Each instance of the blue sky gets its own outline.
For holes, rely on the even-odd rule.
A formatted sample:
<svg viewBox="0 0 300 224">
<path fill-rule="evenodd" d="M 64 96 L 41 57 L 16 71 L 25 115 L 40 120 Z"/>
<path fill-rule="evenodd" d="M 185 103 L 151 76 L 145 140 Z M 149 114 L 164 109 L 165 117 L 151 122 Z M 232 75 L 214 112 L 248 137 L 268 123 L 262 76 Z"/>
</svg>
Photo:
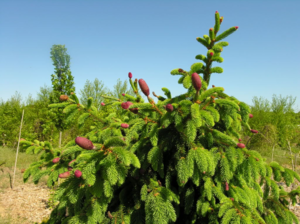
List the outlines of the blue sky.
<svg viewBox="0 0 300 224">
<path fill-rule="evenodd" d="M 239 26 L 239 30 L 224 40 L 230 43 L 221 54 L 225 62 L 214 66 L 221 66 L 225 71 L 221 74 L 212 74 L 210 85 L 223 86 L 227 94 L 231 95 L 251 105 L 254 96 L 263 97 L 271 101 L 272 94 L 297 97 L 295 109 L 300 110 L 300 68 L 299 64 L 300 54 L 300 38 L 298 9 L 300 8 L 300 1 L 268 1 L 187 1 L 154 1 L 93 1 L 89 0 L 83 1 L 34 1 L 0 0 L 0 99 L 7 100 L 17 91 L 21 93 L 24 99 L 31 93 L 34 98 L 42 85 L 51 86 L 51 75 L 55 71 L 50 58 L 50 49 L 54 43 L 65 45 L 71 58 L 71 70 L 75 80 L 76 93 L 82 88 L 87 79 L 92 81 L 96 78 L 103 81 L 106 87 L 112 89 L 117 79 L 127 80 L 128 72 L 132 72 L 133 78 L 144 79 L 152 91 L 163 96 L 162 87 L 168 87 L 174 97 L 187 91 L 177 83 L 179 76 L 170 75 L 171 70 L 177 68 L 188 70 L 193 63 L 201 61 L 195 59 L 196 54 L 206 54 L 207 50 L 196 41 L 196 37 L 203 37 L 214 24 L 214 14 L 217 9 L 224 18 L 220 32 L 234 26 Z"/>
</svg>

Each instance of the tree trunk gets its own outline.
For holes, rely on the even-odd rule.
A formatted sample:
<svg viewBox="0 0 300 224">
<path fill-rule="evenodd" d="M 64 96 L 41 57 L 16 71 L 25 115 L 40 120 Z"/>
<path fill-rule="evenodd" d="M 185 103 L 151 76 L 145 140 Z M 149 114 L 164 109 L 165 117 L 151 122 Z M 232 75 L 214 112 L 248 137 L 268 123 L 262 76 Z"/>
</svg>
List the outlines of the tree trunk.
<svg viewBox="0 0 300 224">
<path fill-rule="evenodd" d="M 60 131 L 59 140 L 59 148 L 61 148 L 61 143 L 62 135 L 62 131 Z M 58 187 L 60 184 L 60 180 L 58 177 Z"/>
<path fill-rule="evenodd" d="M 294 159 L 294 170 L 296 173 L 297 165 L 297 158 L 298 154 L 296 153 L 295 152 Z"/>
<path fill-rule="evenodd" d="M 273 163 L 274 151 L 275 145 L 274 143 L 272 150 L 272 161 Z"/>
<path fill-rule="evenodd" d="M 292 152 L 290 144 L 290 143 L 287 139 L 288 147 L 290 152 L 292 163 L 292 168 L 294 172 L 294 164 L 293 159 Z"/>
<path fill-rule="evenodd" d="M 19 136 L 17 149 L 15 163 L 14 169 L 13 180 L 11 186 L 12 190 L 14 186 L 14 184 L 15 176 L 17 163 L 17 159 L 19 150 L 19 145 L 21 136 L 21 132 L 23 120 L 24 114 L 24 109 L 23 109 L 21 121 L 19 133 Z"/>
<path fill-rule="evenodd" d="M 61 141 L 62 135 L 62 131 L 60 131 L 59 142 L 59 148 L 61 148 Z"/>
</svg>

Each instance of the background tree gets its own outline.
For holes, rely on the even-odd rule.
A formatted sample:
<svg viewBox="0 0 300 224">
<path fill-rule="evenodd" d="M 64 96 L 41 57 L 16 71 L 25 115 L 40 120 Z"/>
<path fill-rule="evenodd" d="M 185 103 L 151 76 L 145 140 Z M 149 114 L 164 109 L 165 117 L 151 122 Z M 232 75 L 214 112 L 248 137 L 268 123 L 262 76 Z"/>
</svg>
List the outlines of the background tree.
<svg viewBox="0 0 300 224">
<path fill-rule="evenodd" d="M 58 103 L 60 95 L 66 95 L 70 96 L 75 90 L 74 83 L 74 79 L 71 74 L 70 67 L 70 57 L 67 52 L 65 45 L 53 45 L 51 49 L 51 58 L 55 67 L 55 74 L 52 74 L 51 77 L 53 92 L 50 96 L 50 104 Z M 54 123 L 56 127 L 60 133 L 59 143 L 59 147 L 61 147 L 61 139 L 62 131 L 69 125 L 65 121 L 65 116 L 62 112 L 62 108 L 50 108 L 50 114 Z"/>
<path fill-rule="evenodd" d="M 102 95 L 106 95 L 108 93 L 108 89 L 104 86 L 103 82 L 101 80 L 100 82 L 98 78 L 94 78 L 96 79 L 92 82 L 89 80 L 87 80 L 82 90 L 80 90 L 80 96 L 81 94 L 80 101 L 81 101 L 83 105 L 87 106 L 87 102 L 89 97 L 92 97 L 94 106 L 99 110 L 100 110 L 101 106 L 101 102 L 103 102 L 103 98 Z"/>
<path fill-rule="evenodd" d="M 118 79 L 113 87 L 113 89 L 108 92 L 107 95 L 116 99 L 121 99 L 119 100 L 123 101 L 127 98 L 124 96 L 123 95 L 125 94 L 132 95 L 136 94 L 134 92 L 126 80 L 123 81 L 123 82 L 119 79 Z M 121 114 L 122 109 L 119 106 L 113 105 L 110 104 L 111 100 L 106 98 L 105 97 L 104 102 L 107 104 L 105 108 L 104 106 L 103 109 L 106 113 L 110 110 L 112 110 L 118 116 L 122 115 Z"/>
<path fill-rule="evenodd" d="M 273 94 L 271 107 L 273 114 L 273 119 L 272 123 L 278 127 L 278 135 L 280 143 L 282 147 L 286 147 L 287 145 L 287 139 L 289 135 L 290 137 L 290 131 L 293 130 L 291 127 L 296 125 L 296 121 L 295 112 L 293 107 L 295 103 L 296 99 L 291 96 L 283 97 L 281 95 L 277 97 Z"/>
<path fill-rule="evenodd" d="M 21 94 L 19 92 L 15 92 L 15 94 L 8 100 L 6 102 L 2 101 L 0 103 L 0 116 L 1 120 L 0 125 L 0 136 L 2 143 L 3 146 L 15 147 L 17 143 L 18 139 L 19 127 L 21 119 L 22 113 L 22 108 L 23 106 Z"/>
<path fill-rule="evenodd" d="M 290 134 L 291 130 L 297 130 L 292 128 L 292 127 L 296 125 L 300 125 L 299 121 L 293 107 L 296 99 L 291 96 L 284 97 L 280 96 L 277 96 L 274 94 L 271 101 L 268 100 L 261 97 L 260 98 L 256 97 L 253 98 L 253 104 L 251 107 L 251 113 L 253 114 L 253 118 L 249 121 L 249 125 L 256 130 L 262 131 L 265 129 L 266 125 L 270 126 L 274 126 L 276 130 L 276 138 L 278 141 L 279 146 L 283 147 L 287 147 L 287 139 Z M 257 138 L 253 138 L 249 143 L 249 147 L 253 147 L 250 145 L 255 142 L 260 142 Z M 248 135 L 252 132 L 246 131 L 242 134 Z"/>
<path fill-rule="evenodd" d="M 124 96 L 121 94 L 125 94 L 134 95 L 134 91 L 132 90 L 128 84 L 127 80 L 125 80 L 122 82 L 119 78 L 116 82 L 116 86 L 115 84 L 112 91 L 110 91 L 109 95 L 115 97 L 115 98 L 124 99 Z"/>
</svg>

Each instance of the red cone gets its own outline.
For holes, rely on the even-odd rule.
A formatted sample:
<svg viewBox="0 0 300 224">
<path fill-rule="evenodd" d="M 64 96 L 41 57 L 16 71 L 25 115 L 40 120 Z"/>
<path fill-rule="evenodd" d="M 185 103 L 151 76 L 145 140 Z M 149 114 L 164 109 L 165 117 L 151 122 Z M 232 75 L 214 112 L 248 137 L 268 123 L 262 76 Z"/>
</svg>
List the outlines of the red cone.
<svg viewBox="0 0 300 224">
<path fill-rule="evenodd" d="M 84 149 L 90 150 L 95 148 L 93 144 L 89 139 L 82 137 L 78 137 L 75 139 L 75 143 L 79 146 Z"/>
</svg>

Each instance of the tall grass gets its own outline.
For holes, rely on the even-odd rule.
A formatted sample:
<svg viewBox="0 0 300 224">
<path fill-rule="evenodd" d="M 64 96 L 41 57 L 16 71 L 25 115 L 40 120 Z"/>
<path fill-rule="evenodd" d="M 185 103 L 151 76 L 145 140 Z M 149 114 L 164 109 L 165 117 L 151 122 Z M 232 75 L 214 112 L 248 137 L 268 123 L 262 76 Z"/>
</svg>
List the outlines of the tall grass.
<svg viewBox="0 0 300 224">
<path fill-rule="evenodd" d="M 0 163 L 1 165 L 4 161 L 6 163 L 1 166 L 3 167 L 3 165 L 6 167 L 13 168 L 15 163 L 16 155 L 16 149 L 4 147 L 0 147 Z M 31 163 L 36 161 L 39 159 L 39 155 L 29 155 L 24 152 L 20 152 L 18 153 L 17 164 L 17 168 L 21 169 L 25 168 L 26 169 Z"/>
<path fill-rule="evenodd" d="M 12 183 L 13 179 L 14 169 L 16 154 L 16 149 L 4 147 L 0 147 L 0 192 L 4 192 L 5 190 L 6 189 L 12 187 Z M 22 169 L 27 169 L 30 165 L 32 163 L 38 160 L 39 159 L 39 155 L 29 155 L 23 152 L 19 152 L 18 154 L 17 163 L 16 173 L 14 185 L 13 187 L 17 187 L 23 184 L 24 184 L 23 179 L 23 175 L 21 172 Z M 39 185 L 44 185 L 47 181 L 47 177 L 44 177 L 40 179 Z M 31 179 L 29 179 L 28 183 L 32 183 Z"/>
</svg>

